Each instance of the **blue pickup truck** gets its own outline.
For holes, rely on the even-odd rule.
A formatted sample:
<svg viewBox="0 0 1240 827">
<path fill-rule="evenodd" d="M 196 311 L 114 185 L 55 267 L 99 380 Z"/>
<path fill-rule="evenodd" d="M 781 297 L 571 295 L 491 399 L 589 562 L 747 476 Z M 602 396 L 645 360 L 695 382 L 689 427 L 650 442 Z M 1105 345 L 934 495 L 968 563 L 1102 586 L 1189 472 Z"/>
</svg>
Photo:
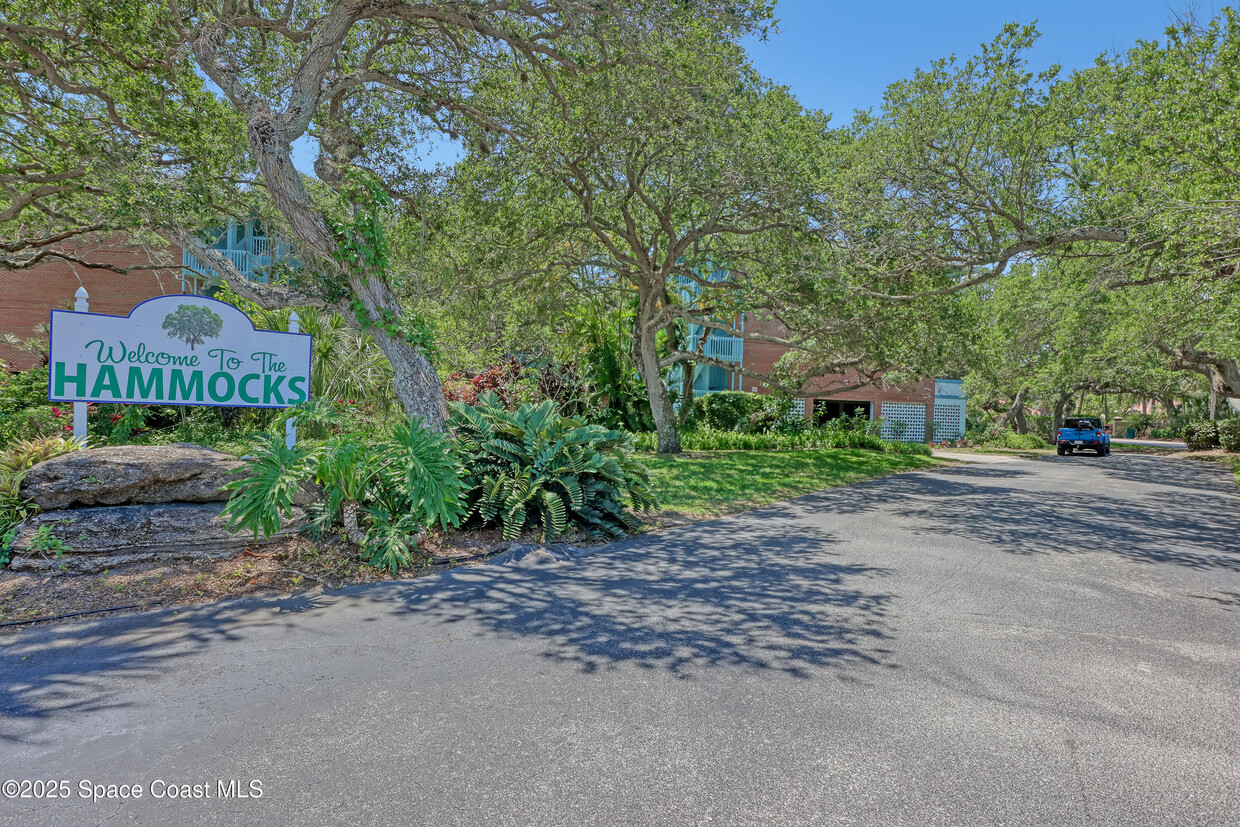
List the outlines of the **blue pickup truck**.
<svg viewBox="0 0 1240 827">
<path fill-rule="evenodd" d="M 1077 450 L 1094 450 L 1100 457 L 1111 453 L 1110 436 L 1105 431 L 1100 417 L 1078 416 L 1066 420 L 1063 427 L 1057 429 L 1057 455 L 1073 454 Z"/>
</svg>

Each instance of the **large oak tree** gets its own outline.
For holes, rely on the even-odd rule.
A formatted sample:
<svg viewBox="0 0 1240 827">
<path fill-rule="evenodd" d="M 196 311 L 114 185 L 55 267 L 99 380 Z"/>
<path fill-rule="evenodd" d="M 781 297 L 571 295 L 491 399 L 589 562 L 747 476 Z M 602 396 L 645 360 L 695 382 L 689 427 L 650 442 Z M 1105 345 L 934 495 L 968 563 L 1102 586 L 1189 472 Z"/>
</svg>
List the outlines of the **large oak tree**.
<svg viewBox="0 0 1240 827">
<path fill-rule="evenodd" d="M 710 0 L 673 4 L 623 0 L 215 0 L 86 4 L 69 0 L 13 0 L 0 24 L 0 84 L 7 116 L 0 184 L 6 188 L 4 267 L 19 268 L 64 252 L 61 242 L 75 234 L 150 229 L 196 253 L 241 295 L 265 307 L 306 305 L 332 308 L 373 333 L 394 367 L 395 391 L 407 412 L 440 429 L 445 418 L 442 391 L 428 356 L 426 325 L 403 311 L 398 295 L 404 274 L 394 272 L 384 233 L 392 204 L 409 206 L 418 178 L 416 156 L 430 129 L 456 134 L 471 124 L 502 131 L 503 123 L 475 101 L 475 83 L 495 64 L 520 63 L 530 86 L 540 88 L 551 71 L 587 75 L 596 67 L 638 59 L 652 36 L 700 26 L 736 37 L 764 24 L 771 10 L 765 0 Z M 208 219 L 261 213 L 272 220 L 300 264 L 269 285 L 252 282 L 201 239 Z M 307 137 L 317 149 L 315 182 L 300 174 L 292 162 L 292 144 Z M 39 223 L 16 219 L 37 214 Z"/>
</svg>

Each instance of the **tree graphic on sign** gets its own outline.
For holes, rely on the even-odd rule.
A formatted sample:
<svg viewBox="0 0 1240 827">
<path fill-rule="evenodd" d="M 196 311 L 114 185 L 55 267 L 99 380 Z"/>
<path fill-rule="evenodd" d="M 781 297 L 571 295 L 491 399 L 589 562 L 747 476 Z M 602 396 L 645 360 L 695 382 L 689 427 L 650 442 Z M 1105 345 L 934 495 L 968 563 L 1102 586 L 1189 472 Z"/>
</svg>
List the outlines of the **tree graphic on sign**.
<svg viewBox="0 0 1240 827">
<path fill-rule="evenodd" d="M 221 317 L 209 308 L 201 305 L 184 304 L 179 306 L 177 310 L 165 317 L 161 327 L 171 337 L 184 342 L 193 350 L 208 339 L 217 337 L 222 331 L 223 321 Z"/>
</svg>

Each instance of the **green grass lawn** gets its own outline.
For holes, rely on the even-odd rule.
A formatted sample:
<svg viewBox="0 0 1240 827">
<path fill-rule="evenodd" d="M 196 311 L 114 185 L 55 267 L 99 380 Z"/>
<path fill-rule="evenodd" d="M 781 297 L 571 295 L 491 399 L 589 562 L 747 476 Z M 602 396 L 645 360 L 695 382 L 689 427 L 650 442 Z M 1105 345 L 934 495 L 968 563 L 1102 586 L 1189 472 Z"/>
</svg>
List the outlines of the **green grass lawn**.
<svg viewBox="0 0 1240 827">
<path fill-rule="evenodd" d="M 943 462 L 928 457 L 890 454 L 858 449 L 825 449 L 792 451 L 742 451 L 696 452 L 677 455 L 642 454 L 641 458 L 650 470 L 652 482 L 662 509 L 694 516 L 716 516 L 750 509 L 818 490 L 857 482 L 901 471 L 931 467 Z"/>
</svg>

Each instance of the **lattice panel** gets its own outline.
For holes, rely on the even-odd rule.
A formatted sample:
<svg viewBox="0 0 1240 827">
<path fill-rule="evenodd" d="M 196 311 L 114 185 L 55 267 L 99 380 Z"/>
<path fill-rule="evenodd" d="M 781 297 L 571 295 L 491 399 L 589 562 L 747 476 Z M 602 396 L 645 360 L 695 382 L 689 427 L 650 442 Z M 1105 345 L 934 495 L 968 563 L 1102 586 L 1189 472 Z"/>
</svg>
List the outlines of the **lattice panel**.
<svg viewBox="0 0 1240 827">
<path fill-rule="evenodd" d="M 966 403 L 962 400 L 958 401 L 950 400 L 936 400 L 934 405 L 933 428 L 933 436 L 935 440 L 955 440 L 963 437 L 965 426 L 965 411 Z"/>
<path fill-rule="evenodd" d="M 907 442 L 924 442 L 926 438 L 926 406 L 918 404 L 884 402 L 881 406 L 881 416 L 883 420 L 882 434 L 884 438 Z M 902 422 L 903 428 L 899 427 Z"/>
</svg>

